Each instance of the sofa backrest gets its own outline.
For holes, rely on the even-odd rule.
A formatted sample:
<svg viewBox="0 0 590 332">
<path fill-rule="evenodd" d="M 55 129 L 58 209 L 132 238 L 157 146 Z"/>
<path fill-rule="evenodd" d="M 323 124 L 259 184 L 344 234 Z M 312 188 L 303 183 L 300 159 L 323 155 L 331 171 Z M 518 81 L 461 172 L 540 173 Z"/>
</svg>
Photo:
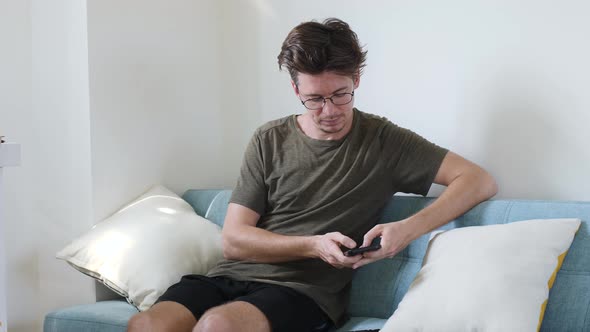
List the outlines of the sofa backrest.
<svg viewBox="0 0 590 332">
<path fill-rule="evenodd" d="M 590 202 L 515 200 L 494 200 L 481 203 L 460 217 L 441 228 L 445 230 L 460 227 L 508 223 L 521 220 L 551 218 L 582 218 L 582 224 L 555 280 L 546 309 L 541 330 L 546 331 L 587 331 L 590 324 L 590 231 L 588 223 L 590 219 Z M 392 259 L 385 259 L 366 266 L 358 270 L 352 282 L 351 297 L 348 312 L 350 316 L 388 318 L 396 309 L 421 266 L 430 235 L 426 234 L 412 243 Z M 182 197 L 192 205 L 197 213 L 222 226 L 231 193 L 229 190 L 190 190 Z M 404 219 L 414 214 L 432 202 L 433 198 L 402 196 L 394 196 L 384 209 L 381 222 L 390 222 Z"/>
</svg>

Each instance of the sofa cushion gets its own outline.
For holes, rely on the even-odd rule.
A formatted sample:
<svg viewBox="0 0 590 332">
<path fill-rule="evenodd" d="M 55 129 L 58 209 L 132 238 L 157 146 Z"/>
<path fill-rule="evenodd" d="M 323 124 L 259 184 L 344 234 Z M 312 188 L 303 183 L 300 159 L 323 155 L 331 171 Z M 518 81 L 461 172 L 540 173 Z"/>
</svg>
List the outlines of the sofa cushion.
<svg viewBox="0 0 590 332">
<path fill-rule="evenodd" d="M 495 200 L 482 203 L 465 214 L 441 228 L 446 230 L 460 227 L 508 223 L 520 220 L 544 218 L 582 218 L 582 224 L 559 272 L 551 291 L 542 326 L 541 331 L 590 331 L 590 242 L 590 229 L 587 224 L 590 219 L 590 202 L 539 201 L 523 200 Z M 338 331 L 348 331 L 362 329 L 371 329 L 382 326 L 373 324 L 384 323 L 397 307 L 420 268 L 428 242 L 428 236 L 426 235 L 415 241 L 393 259 L 383 260 L 363 267 L 356 273 L 352 284 L 350 304 L 348 312 L 353 318 Z M 227 190 L 208 190 L 197 189 L 188 191 L 182 196 L 200 215 L 205 216 L 208 211 L 214 222 L 222 226 L 227 206 L 227 198 L 231 192 Z M 395 196 L 384 209 L 381 222 L 389 222 L 404 219 L 433 202 L 433 198 Z M 65 328 L 73 323 L 69 320 L 61 320 L 52 313 L 46 323 L 61 324 L 64 328 L 46 329 L 46 331 L 114 331 L 107 329 L 87 329 L 83 326 L 70 330 Z M 92 317 L 96 309 L 91 309 L 85 314 Z"/>
<path fill-rule="evenodd" d="M 335 331 L 338 332 L 360 331 L 371 330 L 379 330 L 385 324 L 386 320 L 384 319 L 368 317 L 351 317 L 346 323 Z"/>
<path fill-rule="evenodd" d="M 229 190 L 220 191 L 212 201 L 205 215 L 204 214 L 205 218 L 217 224 L 218 225 L 222 226 L 224 221 L 227 209 L 231 195 L 231 191 Z"/>
<path fill-rule="evenodd" d="M 481 203 L 463 215 L 440 228 L 444 230 L 470 226 L 501 224 L 528 219 L 555 218 L 582 218 L 582 224 L 573 242 L 551 290 L 541 330 L 546 331 L 568 330 L 575 331 L 590 331 L 586 322 L 590 322 L 590 237 L 590 230 L 588 226 L 590 219 L 590 202 L 515 200 L 494 200 Z M 428 243 L 429 235 L 424 235 L 416 240 L 392 259 L 384 260 L 364 266 L 356 272 L 353 280 L 348 315 L 360 317 L 373 317 L 387 319 L 393 314 L 420 268 Z M 433 202 L 434 198 L 428 198 L 405 196 L 395 196 L 384 209 L 381 222 L 390 222 L 404 219 L 416 213 Z"/>
<path fill-rule="evenodd" d="M 104 301 L 91 304 L 82 305 L 66 308 L 48 313 L 45 318 L 43 332 L 125 332 L 127 327 L 127 323 L 132 316 L 139 312 L 136 308 L 123 300 L 118 301 Z"/>
<path fill-rule="evenodd" d="M 384 326 L 383 331 L 408 331 L 412 330 L 429 331 L 531 331 L 539 329 L 544 313 L 550 288 L 580 225 L 580 219 L 537 219 L 498 225 L 491 225 L 459 228 L 436 234 L 429 244 L 422 268 L 393 315 Z"/>
<path fill-rule="evenodd" d="M 103 301 L 92 304 L 82 305 L 66 308 L 46 314 L 43 332 L 125 332 L 129 319 L 139 311 L 124 301 Z M 380 329 L 387 320 L 368 317 L 353 317 L 343 326 L 336 332 L 342 332 Z"/>
</svg>

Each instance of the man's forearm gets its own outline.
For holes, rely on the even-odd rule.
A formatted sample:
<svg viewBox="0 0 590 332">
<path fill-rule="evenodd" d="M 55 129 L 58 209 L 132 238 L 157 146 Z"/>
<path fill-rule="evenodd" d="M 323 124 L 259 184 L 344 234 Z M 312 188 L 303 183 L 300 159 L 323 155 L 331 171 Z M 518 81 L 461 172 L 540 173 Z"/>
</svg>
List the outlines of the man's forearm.
<svg viewBox="0 0 590 332">
<path fill-rule="evenodd" d="M 406 220 L 412 224 L 414 231 L 413 238 L 415 239 L 443 225 L 460 216 L 479 203 L 490 198 L 496 194 L 497 190 L 497 186 L 494 180 L 488 173 L 481 169 L 462 175 L 456 178 L 432 204 Z"/>
<path fill-rule="evenodd" d="M 290 236 L 273 233 L 256 227 L 260 217 L 258 213 L 251 209 L 236 203 L 229 203 L 222 233 L 224 255 L 226 259 L 265 263 L 272 263 L 299 260 L 309 258 L 318 258 L 337 268 L 350 267 L 360 259 L 344 256 L 340 246 L 351 248 L 356 246 L 355 241 L 339 232 L 333 232 L 321 235 L 307 236 Z"/>
<path fill-rule="evenodd" d="M 277 234 L 249 225 L 241 225 L 233 228 L 230 232 L 224 231 L 223 236 L 223 241 L 224 255 L 226 259 L 249 261 L 263 263 L 271 263 L 297 260 L 316 257 L 314 248 L 315 244 L 315 236 L 289 236 Z"/>
</svg>

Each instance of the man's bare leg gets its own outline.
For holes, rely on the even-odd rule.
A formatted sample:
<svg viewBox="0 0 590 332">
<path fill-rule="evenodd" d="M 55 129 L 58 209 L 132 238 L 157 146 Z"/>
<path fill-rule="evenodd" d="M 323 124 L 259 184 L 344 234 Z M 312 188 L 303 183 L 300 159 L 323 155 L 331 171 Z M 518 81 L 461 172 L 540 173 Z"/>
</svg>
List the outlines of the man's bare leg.
<svg viewBox="0 0 590 332">
<path fill-rule="evenodd" d="M 241 301 L 235 301 L 219 306 L 213 308 L 204 313 L 194 328 L 192 332 L 233 332 L 237 331 L 244 332 L 271 332 L 271 328 L 270 323 L 264 314 L 255 306 L 247 302 Z"/>
<path fill-rule="evenodd" d="M 197 322 L 191 311 L 182 305 L 178 303 L 170 301 L 164 301 L 156 304 L 147 311 L 139 313 L 133 316 L 128 323 L 127 332 L 190 332 Z"/>
</svg>

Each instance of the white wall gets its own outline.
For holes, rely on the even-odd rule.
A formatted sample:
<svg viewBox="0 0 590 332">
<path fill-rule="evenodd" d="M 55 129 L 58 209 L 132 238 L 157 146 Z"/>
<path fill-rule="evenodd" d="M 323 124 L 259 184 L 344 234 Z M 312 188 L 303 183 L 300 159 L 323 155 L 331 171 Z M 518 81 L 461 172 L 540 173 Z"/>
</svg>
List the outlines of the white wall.
<svg viewBox="0 0 590 332">
<path fill-rule="evenodd" d="M 23 166 L 8 169 L 4 172 L 3 214 L 1 218 L 4 224 L 3 230 L 4 248 L 7 255 L 6 259 L 7 321 L 24 329 L 35 330 L 35 317 L 32 322 L 25 308 L 27 302 L 32 301 L 38 293 L 37 263 L 35 242 L 38 236 L 36 232 L 25 233 L 31 229 L 33 222 L 30 216 L 31 202 L 23 198 L 30 192 L 32 182 L 27 178 L 33 168 L 28 153 L 22 154 Z M 0 75 L 0 132 L 12 139 L 28 145 L 33 141 L 28 120 L 32 117 L 31 104 L 31 34 L 30 3 L 26 1 L 15 3 L 0 2 L 0 34 L 3 47 L 0 53 L 0 72 L 5 74 Z M 15 296 L 13 290 L 21 290 L 20 298 Z"/>
<path fill-rule="evenodd" d="M 55 258 L 55 252 L 75 236 L 88 229 L 92 224 L 90 169 L 90 153 L 85 2 L 48 2 L 32 0 L 3 3 L 1 10 L 2 55 L 1 70 L 0 126 L 5 135 L 22 144 L 22 166 L 5 171 L 6 234 L 8 294 L 7 304 L 9 331 L 37 331 L 41 329 L 41 319 L 48 309 L 90 301 L 94 298 L 92 282 Z"/>
<path fill-rule="evenodd" d="M 266 120 L 302 111 L 290 88 L 288 74 L 277 75 L 276 60 L 282 41 L 294 25 L 314 18 L 339 17 L 350 24 L 369 51 L 366 71 L 356 95 L 356 106 L 366 112 L 380 114 L 482 165 L 494 174 L 500 185 L 499 198 L 518 198 L 590 200 L 590 194 L 585 185 L 590 183 L 590 151 L 585 145 L 590 139 L 590 132 L 586 128 L 590 120 L 590 96 L 587 92 L 590 84 L 590 44 L 586 42 L 590 24 L 586 14 L 590 11 L 590 3 L 581 1 L 493 1 L 476 2 L 464 0 L 446 2 L 370 1 L 314 1 L 280 2 L 251 0 L 249 5 L 260 10 L 254 25 L 257 43 L 251 48 L 258 56 L 258 81 L 261 118 Z M 431 193 L 436 195 L 441 188 L 435 188 Z"/>
<path fill-rule="evenodd" d="M 222 127 L 219 103 L 217 68 L 217 49 L 214 1 L 123 1 L 88 1 L 88 23 L 93 181 L 95 221 L 102 219 L 153 183 L 162 183 L 180 193 L 189 186 L 212 187 L 221 185 L 225 181 L 222 176 L 227 166 L 220 165 L 222 153 L 213 153 L 221 150 Z"/>
<path fill-rule="evenodd" d="M 238 151 L 225 143 L 227 121 L 220 105 L 225 97 L 220 94 L 218 67 L 219 48 L 217 18 L 217 5 L 214 0 L 202 1 L 179 0 L 171 1 L 101 1 L 88 1 L 88 24 L 92 153 L 92 177 L 94 221 L 98 222 L 147 189 L 152 184 L 163 184 L 180 194 L 189 188 L 229 188 L 233 185 L 234 163 L 225 162 L 227 155 L 224 151 Z M 99 287 L 98 298 L 108 298 L 109 294 Z"/>
<path fill-rule="evenodd" d="M 582 1 L 542 2 L 532 0 L 484 2 L 459 1 L 418 3 L 395 1 L 276 1 L 262 0 L 86 1 L 54 1 L 50 5 L 39 0 L 0 2 L 0 132 L 23 144 L 22 166 L 4 171 L 8 244 L 8 317 L 12 332 L 40 330 L 42 316 L 51 309 L 94 300 L 93 282 L 54 257 L 56 250 L 154 183 L 163 183 L 179 193 L 188 188 L 229 188 L 234 185 L 244 146 L 255 127 L 268 120 L 304 111 L 290 89 L 288 74 L 278 72 L 276 57 L 285 36 L 294 25 L 313 18 L 339 17 L 349 22 L 369 51 L 368 64 L 357 93 L 356 106 L 365 111 L 380 114 L 483 165 L 495 175 L 500 185 L 499 197 L 590 200 L 585 184 L 589 182 L 590 153 L 587 149 L 590 97 L 585 91 L 590 84 L 590 47 L 584 38 L 590 24 L 584 17 L 590 5 Z"/>
<path fill-rule="evenodd" d="M 38 306 L 38 318 L 57 307 L 91 301 L 94 297 L 92 283 L 86 278 L 80 278 L 78 273 L 64 263 L 55 259 L 55 253 L 74 237 L 88 230 L 92 223 L 91 178 L 88 91 L 88 73 L 86 19 L 86 5 L 84 1 L 73 1 L 51 2 L 33 0 L 31 9 L 32 25 L 32 115 L 31 122 L 36 143 L 28 149 L 33 151 L 30 162 L 37 168 L 32 179 L 34 196 L 32 215 L 33 227 L 39 234 L 37 243 L 39 282 L 39 294 L 35 301 L 28 302 L 27 307 L 36 302 Z M 21 295 L 15 291 L 14 297 Z"/>
</svg>

